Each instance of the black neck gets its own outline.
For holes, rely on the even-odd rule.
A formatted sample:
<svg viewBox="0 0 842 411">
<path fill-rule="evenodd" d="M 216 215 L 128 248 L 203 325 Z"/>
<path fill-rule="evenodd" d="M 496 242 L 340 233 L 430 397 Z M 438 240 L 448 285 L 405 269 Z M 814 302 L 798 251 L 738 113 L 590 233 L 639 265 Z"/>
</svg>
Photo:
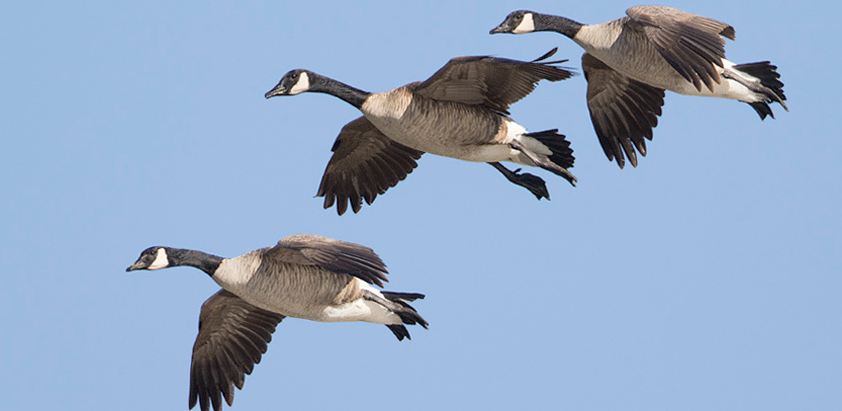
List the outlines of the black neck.
<svg viewBox="0 0 842 411">
<path fill-rule="evenodd" d="M 359 109 L 371 93 L 363 91 L 341 82 L 321 75 L 315 75 L 316 79 L 311 79 L 311 83 L 309 91 L 314 92 L 320 92 L 330 94 L 339 98 Z"/>
<path fill-rule="evenodd" d="M 222 257 L 194 250 L 166 248 L 166 250 L 170 266 L 189 266 L 197 268 L 203 271 L 211 276 L 216 271 L 223 259 Z"/>
<path fill-rule="evenodd" d="M 533 13 L 534 31 L 553 31 L 564 35 L 572 39 L 579 31 L 583 25 L 583 24 L 567 18 L 559 16 L 547 15 L 537 13 Z"/>
</svg>

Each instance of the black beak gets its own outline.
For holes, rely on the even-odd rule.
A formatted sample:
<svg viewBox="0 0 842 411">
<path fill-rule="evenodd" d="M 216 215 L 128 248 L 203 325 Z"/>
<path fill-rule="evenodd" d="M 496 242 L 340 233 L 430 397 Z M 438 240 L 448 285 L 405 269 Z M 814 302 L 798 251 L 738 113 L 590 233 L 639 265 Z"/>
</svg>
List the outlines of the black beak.
<svg viewBox="0 0 842 411">
<path fill-rule="evenodd" d="M 269 91 L 264 94 L 265 98 L 268 99 L 275 96 L 282 95 L 286 94 L 286 87 L 279 83 L 279 84 Z"/>
<path fill-rule="evenodd" d="M 495 29 L 490 30 L 489 34 L 493 34 L 504 33 L 506 29 L 504 26 L 504 24 L 501 24 L 494 28 Z"/>
</svg>

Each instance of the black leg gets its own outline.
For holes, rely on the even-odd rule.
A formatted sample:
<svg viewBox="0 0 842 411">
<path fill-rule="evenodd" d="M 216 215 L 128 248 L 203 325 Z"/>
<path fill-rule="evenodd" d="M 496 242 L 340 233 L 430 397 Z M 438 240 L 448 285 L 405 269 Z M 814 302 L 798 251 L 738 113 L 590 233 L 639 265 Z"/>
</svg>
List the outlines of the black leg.
<svg viewBox="0 0 842 411">
<path fill-rule="evenodd" d="M 528 173 L 519 173 L 521 169 L 519 168 L 514 171 L 508 169 L 498 162 L 492 162 L 488 163 L 499 171 L 511 182 L 525 188 L 535 195 L 538 200 L 545 198 L 550 199 L 549 193 L 546 187 L 545 182 L 542 178 Z"/>
</svg>

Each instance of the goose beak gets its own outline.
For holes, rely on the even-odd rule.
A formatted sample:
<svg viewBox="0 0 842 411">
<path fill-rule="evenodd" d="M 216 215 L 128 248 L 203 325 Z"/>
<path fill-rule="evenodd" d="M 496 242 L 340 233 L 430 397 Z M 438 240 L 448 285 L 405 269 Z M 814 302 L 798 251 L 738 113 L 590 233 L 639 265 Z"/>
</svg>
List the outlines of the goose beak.
<svg viewBox="0 0 842 411">
<path fill-rule="evenodd" d="M 268 99 L 275 96 L 282 95 L 286 94 L 287 90 L 286 91 L 286 87 L 281 84 L 279 84 L 269 91 L 264 94 L 265 98 Z"/>
<path fill-rule="evenodd" d="M 489 34 L 493 34 L 504 33 L 505 31 L 504 24 L 501 24 L 494 28 L 495 29 L 490 30 Z"/>
<path fill-rule="evenodd" d="M 133 264 L 126 269 L 126 272 L 128 272 L 136 270 L 143 268 L 141 267 L 140 266 L 140 262 L 138 261 Z"/>
</svg>

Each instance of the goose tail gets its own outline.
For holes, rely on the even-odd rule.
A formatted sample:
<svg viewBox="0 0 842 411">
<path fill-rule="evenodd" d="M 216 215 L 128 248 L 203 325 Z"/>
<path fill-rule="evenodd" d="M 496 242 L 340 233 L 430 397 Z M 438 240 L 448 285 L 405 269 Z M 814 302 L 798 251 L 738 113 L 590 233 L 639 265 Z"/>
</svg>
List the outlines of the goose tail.
<svg viewBox="0 0 842 411">
<path fill-rule="evenodd" d="M 410 335 L 405 325 L 413 325 L 417 324 L 427 329 L 429 324 L 409 303 L 418 299 L 423 299 L 425 295 L 417 293 L 410 293 L 382 291 L 380 293 L 387 301 L 386 307 L 400 317 L 402 324 L 385 324 L 400 341 L 405 338 L 411 339 Z"/>
<path fill-rule="evenodd" d="M 761 100 L 753 102 L 747 102 L 758 114 L 761 119 L 765 119 L 767 115 L 774 119 L 769 103 L 777 102 L 787 111 L 789 110 L 784 101 L 786 100 L 783 89 L 784 84 L 780 80 L 780 74 L 776 71 L 778 67 L 767 61 L 734 65 L 731 69 L 747 74 L 758 81 L 746 81 L 739 76 L 729 76 L 727 72 L 723 74 L 727 77 L 732 78 L 742 83 L 751 90 L 764 97 Z"/>
<path fill-rule="evenodd" d="M 563 134 L 559 134 L 557 129 L 553 129 L 544 131 L 525 133 L 521 136 L 534 138 L 552 152 L 546 157 L 551 164 L 546 164 L 542 161 L 535 161 L 531 154 L 524 151 L 537 165 L 550 171 L 566 179 L 574 186 L 577 180 L 575 176 L 566 169 L 572 168 L 575 160 L 570 143 Z M 533 152 L 538 151 L 529 146 L 529 139 L 523 139 L 527 150 Z"/>
</svg>

